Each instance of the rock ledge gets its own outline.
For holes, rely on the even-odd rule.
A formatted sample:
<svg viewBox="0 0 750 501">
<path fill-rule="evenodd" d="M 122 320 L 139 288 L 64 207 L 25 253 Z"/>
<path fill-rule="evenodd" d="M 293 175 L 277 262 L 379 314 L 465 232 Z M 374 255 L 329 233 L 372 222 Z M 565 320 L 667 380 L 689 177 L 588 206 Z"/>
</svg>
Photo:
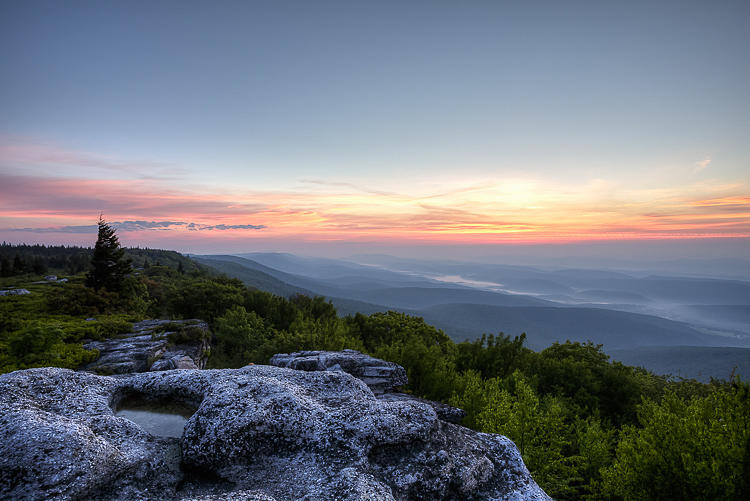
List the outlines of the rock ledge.
<svg viewBox="0 0 750 501">
<path fill-rule="evenodd" d="M 361 380 L 340 371 L 304 372 L 269 366 L 250 366 L 235 370 L 175 370 L 108 377 L 56 368 L 31 369 L 0 375 L 0 498 L 27 499 L 196 499 L 285 500 L 289 499 L 386 500 L 434 499 L 477 500 L 549 500 L 529 475 L 514 444 L 503 436 L 478 433 L 438 419 L 432 407 L 418 401 L 379 401 Z M 179 439 L 152 436 L 130 420 L 114 415 L 113 409 L 122 397 L 133 394 L 155 399 L 174 399 L 197 406 Z"/>
<path fill-rule="evenodd" d="M 199 320 L 144 320 L 133 324 L 133 332 L 100 341 L 90 341 L 84 344 L 84 348 L 98 350 L 100 355 L 97 360 L 81 368 L 86 371 L 105 375 L 176 369 L 201 369 L 205 367 L 209 346 L 210 333 L 207 324 Z"/>
<path fill-rule="evenodd" d="M 275 354 L 270 361 L 270 365 L 306 371 L 341 371 L 351 374 L 364 382 L 376 395 L 387 392 L 408 383 L 406 370 L 398 364 L 375 358 L 352 349 L 347 349 L 340 351 L 304 351 L 285 354 Z"/>
</svg>

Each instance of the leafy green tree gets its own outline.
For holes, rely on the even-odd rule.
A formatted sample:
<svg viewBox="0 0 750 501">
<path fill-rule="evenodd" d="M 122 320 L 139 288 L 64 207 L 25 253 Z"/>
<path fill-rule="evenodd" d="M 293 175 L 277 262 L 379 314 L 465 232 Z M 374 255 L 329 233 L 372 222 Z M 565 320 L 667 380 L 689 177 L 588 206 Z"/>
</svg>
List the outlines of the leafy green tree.
<svg viewBox="0 0 750 501">
<path fill-rule="evenodd" d="M 111 291 L 118 291 L 122 288 L 125 277 L 132 271 L 130 259 L 125 257 L 125 252 L 120 245 L 114 229 L 100 217 L 98 224 L 98 235 L 91 262 L 91 269 L 87 276 L 86 285 L 97 290 L 104 288 Z"/>
<path fill-rule="evenodd" d="M 207 278 L 184 278 L 186 275 L 179 275 L 173 270 L 154 265 L 150 269 L 150 274 L 160 273 L 159 279 L 150 283 L 149 291 L 150 295 L 158 299 L 156 306 L 163 310 L 160 314 L 169 314 L 184 318 L 200 318 L 211 323 L 224 314 L 231 307 L 242 304 L 245 287 L 237 280 L 225 277 Z"/>
<path fill-rule="evenodd" d="M 504 378 L 510 375 L 517 369 L 523 370 L 528 361 L 531 351 L 523 346 L 526 339 L 526 334 L 522 334 L 513 338 L 500 332 L 497 336 L 491 335 L 484 335 L 479 339 L 472 342 L 466 341 L 457 345 L 458 351 L 456 363 L 459 372 L 469 369 L 478 370 L 484 378 L 491 378 L 495 377 Z"/>
<path fill-rule="evenodd" d="M 467 370 L 458 377 L 456 383 L 456 387 L 449 403 L 454 406 L 460 408 L 466 412 L 466 415 L 462 422 L 463 425 L 473 429 L 480 429 L 479 416 L 488 404 L 488 400 L 500 390 L 500 381 L 496 378 L 486 379 L 482 379 L 481 374 L 474 370 Z"/>
<path fill-rule="evenodd" d="M 643 396 L 651 396 L 646 392 L 650 387 L 648 373 L 609 360 L 609 356 L 602 350 L 602 346 L 591 343 L 568 342 L 556 343 L 540 352 L 526 372 L 536 383 L 536 388 L 539 393 L 553 395 L 563 399 L 577 415 L 596 415 L 615 424 L 632 423 L 636 422 L 636 409 Z"/>
<path fill-rule="evenodd" d="M 681 398 L 670 390 L 659 403 L 649 400 L 640 407 L 638 417 L 642 427 L 628 426 L 623 428 L 616 450 L 616 461 L 603 471 L 603 494 L 627 500 L 696 499 L 729 500 L 748 499 L 747 463 L 750 434 L 750 384 L 736 381 L 717 389 L 706 397 Z"/>
<path fill-rule="evenodd" d="M 330 322 L 334 321 L 338 318 L 336 310 L 330 301 L 326 301 L 325 297 L 317 296 L 311 299 L 308 295 L 296 294 L 289 298 L 289 301 L 307 316 L 316 319 Z"/>
<path fill-rule="evenodd" d="M 564 421 L 565 412 L 560 401 L 551 396 L 539 397 L 520 372 L 516 371 L 507 381 L 509 389 L 501 388 L 497 385 L 487 385 L 485 390 L 490 392 L 487 398 L 487 405 L 476 418 L 480 431 L 505 435 L 514 441 L 534 478 L 553 498 L 564 498 L 574 494 L 573 482 L 577 480 L 577 468 L 580 461 L 579 456 L 566 454 L 566 450 L 570 445 L 570 437 Z"/>
<path fill-rule="evenodd" d="M 261 346 L 276 334 L 274 330 L 266 325 L 262 318 L 254 312 L 249 312 L 242 306 L 234 306 L 215 321 L 215 334 L 217 341 L 217 348 L 220 357 L 224 359 L 225 363 L 231 366 L 240 367 L 250 362 L 253 357 L 252 350 Z"/>
<path fill-rule="evenodd" d="M 242 303 L 248 311 L 254 311 L 260 316 L 269 321 L 278 330 L 289 331 L 294 323 L 298 321 L 303 315 L 299 308 L 292 302 L 284 298 L 269 293 L 256 290 L 248 290 L 243 287 L 244 293 L 244 302 Z"/>
<path fill-rule="evenodd" d="M 611 464 L 613 457 L 613 450 L 616 438 L 616 428 L 604 428 L 599 420 L 593 416 L 588 416 L 584 419 L 578 418 L 574 424 L 575 440 L 580 461 L 578 468 L 578 474 L 581 478 L 581 484 L 577 486 L 576 499 L 598 499 L 601 476 L 600 471 Z"/>
</svg>

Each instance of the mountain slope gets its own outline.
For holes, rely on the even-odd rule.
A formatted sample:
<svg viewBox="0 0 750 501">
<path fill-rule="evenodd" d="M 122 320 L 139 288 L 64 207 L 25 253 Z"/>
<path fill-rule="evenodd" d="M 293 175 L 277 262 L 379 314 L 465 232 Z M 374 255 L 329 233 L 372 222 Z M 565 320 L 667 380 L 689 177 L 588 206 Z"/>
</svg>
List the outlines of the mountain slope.
<svg viewBox="0 0 750 501">
<path fill-rule="evenodd" d="M 543 348 L 556 341 L 561 342 L 568 339 L 581 342 L 590 340 L 609 349 L 639 346 L 662 345 L 709 345 L 718 341 L 684 324 L 653 316 L 596 308 L 512 307 L 484 305 L 448 304 L 418 310 L 426 321 L 442 327 L 453 338 L 470 338 L 485 333 L 496 333 L 500 331 L 514 335 L 526 332 L 530 347 L 537 349 Z"/>
<path fill-rule="evenodd" d="M 393 287 L 363 292 L 356 292 L 357 297 L 362 300 L 401 308 L 420 309 L 438 305 L 454 303 L 477 304 L 500 306 L 538 306 L 553 305 L 553 303 L 528 296 L 497 293 L 475 289 L 446 286 L 442 287 Z"/>
<path fill-rule="evenodd" d="M 620 361 L 628 365 L 640 366 L 662 375 L 671 375 L 686 378 L 694 378 L 707 383 L 711 378 L 728 379 L 734 368 L 734 375 L 738 375 L 746 379 L 750 376 L 750 348 L 722 347 L 670 346 L 653 346 L 636 348 L 608 350 L 613 359 Z"/>
<path fill-rule="evenodd" d="M 194 256 L 191 258 L 200 263 L 208 266 L 231 277 L 237 278 L 242 281 L 245 285 L 284 297 L 288 297 L 295 294 L 303 294 L 313 296 L 316 294 L 308 290 L 288 284 L 264 272 L 247 267 L 235 262 L 219 259 L 209 259 L 202 256 Z"/>
</svg>

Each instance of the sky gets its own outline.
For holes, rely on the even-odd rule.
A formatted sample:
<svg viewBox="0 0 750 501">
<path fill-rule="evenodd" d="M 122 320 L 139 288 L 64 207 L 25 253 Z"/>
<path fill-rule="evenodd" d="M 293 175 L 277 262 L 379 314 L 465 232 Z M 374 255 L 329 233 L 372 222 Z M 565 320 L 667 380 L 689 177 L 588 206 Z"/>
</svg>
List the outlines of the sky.
<svg viewBox="0 0 750 501">
<path fill-rule="evenodd" d="M 662 2 L 430 2 L 90 1 L 2 1 L 0 12 L 0 241 L 92 245 L 99 214 L 117 227 L 122 243 L 200 253 L 278 250 L 321 255 L 379 252 L 450 256 L 504 255 L 542 249 L 581 254 L 588 252 L 697 257 L 741 257 L 750 254 L 750 4 L 746 1 Z"/>
</svg>

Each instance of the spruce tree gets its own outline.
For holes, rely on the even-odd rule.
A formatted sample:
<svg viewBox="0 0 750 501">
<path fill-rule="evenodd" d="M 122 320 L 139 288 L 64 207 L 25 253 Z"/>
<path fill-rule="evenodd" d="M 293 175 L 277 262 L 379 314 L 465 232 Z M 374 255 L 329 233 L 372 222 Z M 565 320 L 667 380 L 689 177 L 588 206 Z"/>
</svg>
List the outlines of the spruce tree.
<svg viewBox="0 0 750 501">
<path fill-rule="evenodd" d="M 23 273 L 25 268 L 24 263 L 21 258 L 17 253 L 14 257 L 12 269 L 12 273 L 15 275 Z"/>
<path fill-rule="evenodd" d="M 5 277 L 11 276 L 12 274 L 12 270 L 10 262 L 6 257 L 3 257 L 0 261 L 0 276 Z"/>
<path fill-rule="evenodd" d="M 91 261 L 91 270 L 87 273 L 86 285 L 97 290 L 104 288 L 111 291 L 119 291 L 122 287 L 124 278 L 132 271 L 130 258 L 125 258 L 124 251 L 120 246 L 119 241 L 114 229 L 100 216 L 98 223 L 98 236 Z"/>
</svg>

